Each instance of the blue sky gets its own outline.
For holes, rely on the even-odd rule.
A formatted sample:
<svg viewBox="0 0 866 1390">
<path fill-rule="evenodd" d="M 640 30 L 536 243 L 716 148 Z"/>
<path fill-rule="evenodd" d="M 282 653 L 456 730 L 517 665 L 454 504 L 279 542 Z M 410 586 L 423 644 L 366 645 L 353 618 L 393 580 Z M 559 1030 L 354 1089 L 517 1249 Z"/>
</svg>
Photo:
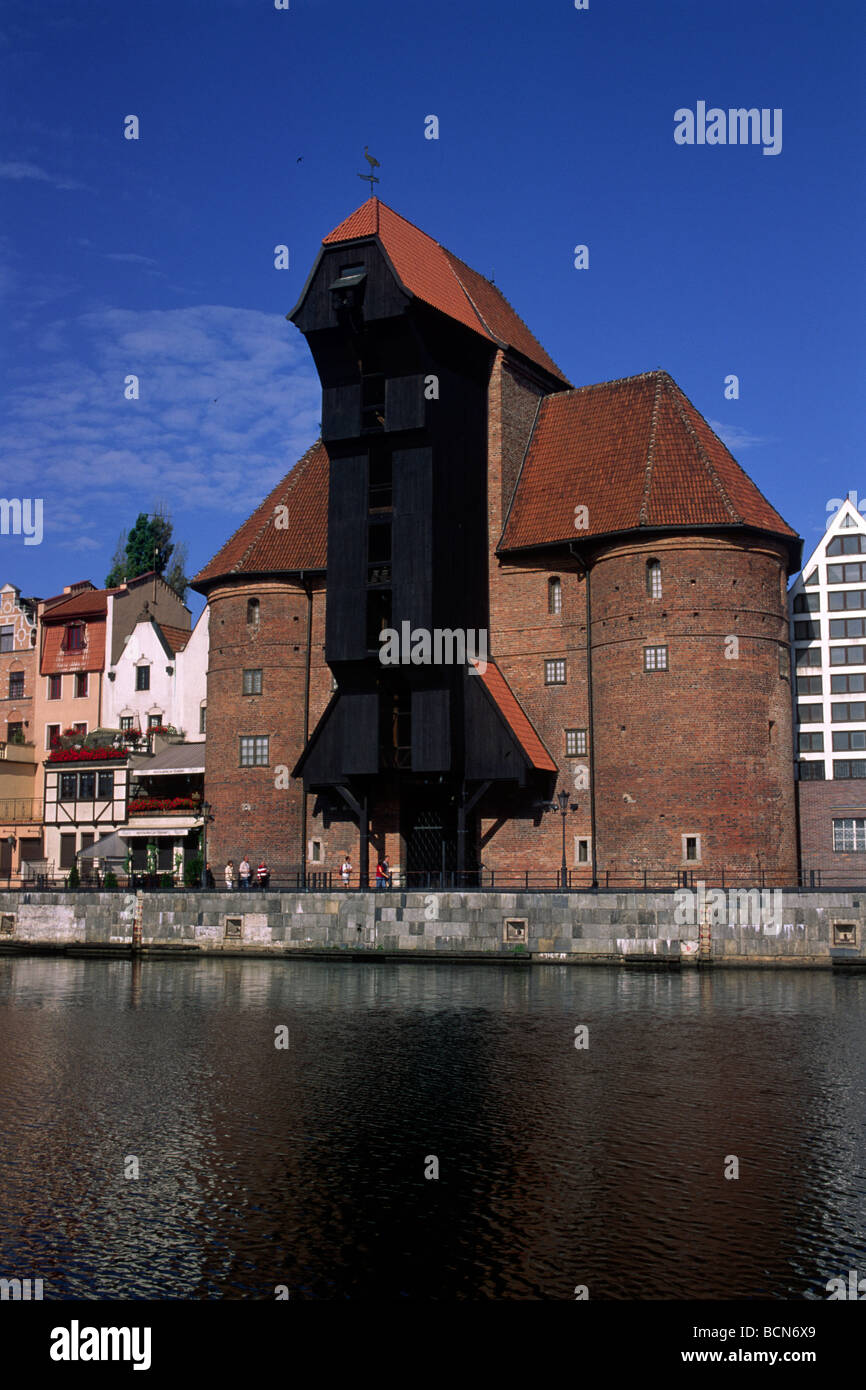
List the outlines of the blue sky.
<svg viewBox="0 0 866 1390">
<path fill-rule="evenodd" d="M 828 499 L 866 488 L 862 435 L 866 389 L 866 311 L 862 256 L 866 119 L 866 11 L 862 4 L 783 0 L 592 0 L 584 12 L 570 0 L 445 0 L 430 6 L 406 0 L 293 0 L 287 12 L 264 0 L 150 0 L 139 6 L 92 0 L 54 6 L 12 2 L 0 7 L 0 294 L 0 426 L 5 496 L 44 498 L 44 539 L 39 547 L 0 535 L 0 579 L 43 596 L 84 577 L 103 583 L 120 529 L 162 500 L 189 548 L 189 573 L 202 566 L 319 433 L 318 383 L 302 336 L 286 322 L 325 234 L 365 198 L 363 145 L 381 161 L 379 196 L 498 284 L 575 385 L 666 367 L 810 549 L 822 534 Z M 764 155 L 760 146 L 676 145 L 674 111 L 711 106 L 783 109 L 781 154 Z M 123 381 L 130 372 L 140 377 L 140 400 L 124 401 Z M 290 247 L 290 269 L 275 270 L 273 247 Z M 122 138 L 128 114 L 140 117 L 140 140 Z M 576 244 L 590 247 L 589 269 L 573 268 Z M 439 116 L 439 141 L 423 138 L 429 114 Z M 724 381 L 739 376 L 740 399 L 725 400 Z"/>
</svg>

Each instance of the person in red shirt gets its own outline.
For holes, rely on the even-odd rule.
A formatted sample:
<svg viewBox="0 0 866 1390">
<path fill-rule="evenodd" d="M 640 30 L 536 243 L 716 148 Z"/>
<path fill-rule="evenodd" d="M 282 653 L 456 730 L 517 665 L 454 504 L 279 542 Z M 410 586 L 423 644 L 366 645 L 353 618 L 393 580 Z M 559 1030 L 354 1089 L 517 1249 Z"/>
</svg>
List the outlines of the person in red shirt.
<svg viewBox="0 0 866 1390">
<path fill-rule="evenodd" d="M 260 890 L 265 891 L 268 885 L 269 877 L 269 869 L 263 858 L 257 869 L 257 877 Z"/>
</svg>

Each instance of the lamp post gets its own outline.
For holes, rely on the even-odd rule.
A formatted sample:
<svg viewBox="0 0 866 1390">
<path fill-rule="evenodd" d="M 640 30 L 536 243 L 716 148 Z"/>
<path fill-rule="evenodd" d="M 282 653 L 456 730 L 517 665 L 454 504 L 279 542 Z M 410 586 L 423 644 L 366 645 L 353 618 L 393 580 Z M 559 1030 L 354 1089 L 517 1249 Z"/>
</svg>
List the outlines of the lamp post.
<svg viewBox="0 0 866 1390">
<path fill-rule="evenodd" d="M 201 843 L 202 861 L 200 883 L 201 890 L 207 888 L 207 828 L 208 822 L 213 820 L 210 804 L 205 801 L 201 803 L 202 825 Z"/>
<path fill-rule="evenodd" d="M 564 788 L 557 795 L 558 806 L 562 819 L 562 851 L 561 874 L 561 886 L 564 890 L 568 885 L 568 874 L 566 856 L 566 819 L 569 801 L 569 792 Z"/>
</svg>

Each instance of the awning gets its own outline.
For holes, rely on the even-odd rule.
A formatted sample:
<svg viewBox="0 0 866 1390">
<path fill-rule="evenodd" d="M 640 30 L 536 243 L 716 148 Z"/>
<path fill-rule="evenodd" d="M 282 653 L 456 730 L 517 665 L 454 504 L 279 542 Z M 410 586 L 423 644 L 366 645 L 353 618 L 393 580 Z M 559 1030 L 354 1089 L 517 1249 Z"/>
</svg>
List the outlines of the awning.
<svg viewBox="0 0 866 1390">
<path fill-rule="evenodd" d="M 124 840 L 139 838 L 163 838 L 169 836 L 175 836 L 185 835 L 188 830 L 198 826 L 200 822 L 190 819 L 188 822 L 186 818 L 174 818 L 171 823 L 138 827 L 125 826 L 118 831 L 119 836 Z"/>
<path fill-rule="evenodd" d="M 102 859 L 113 859 L 124 860 L 128 852 L 127 847 L 115 832 L 103 838 L 87 848 L 77 852 L 77 858 Z"/>
</svg>

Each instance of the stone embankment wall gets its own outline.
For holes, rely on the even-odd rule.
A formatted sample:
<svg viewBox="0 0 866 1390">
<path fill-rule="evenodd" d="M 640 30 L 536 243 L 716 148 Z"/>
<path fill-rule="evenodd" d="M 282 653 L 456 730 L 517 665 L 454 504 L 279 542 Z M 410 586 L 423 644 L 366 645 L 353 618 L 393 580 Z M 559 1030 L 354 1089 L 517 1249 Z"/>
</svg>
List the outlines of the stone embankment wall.
<svg viewBox="0 0 866 1390">
<path fill-rule="evenodd" d="M 700 893 L 644 892 L 561 893 L 357 892 L 322 894 L 211 892 L 189 894 L 169 892 L 136 894 L 7 892 L 0 895 L 0 952 L 48 949 L 123 952 L 131 948 L 137 907 L 141 917 L 141 939 L 144 951 L 181 954 L 237 952 L 268 955 L 328 955 L 514 961 L 558 961 L 577 964 L 637 962 L 795 965 L 830 966 L 834 958 L 865 963 L 866 895 L 853 892 Z"/>
</svg>

